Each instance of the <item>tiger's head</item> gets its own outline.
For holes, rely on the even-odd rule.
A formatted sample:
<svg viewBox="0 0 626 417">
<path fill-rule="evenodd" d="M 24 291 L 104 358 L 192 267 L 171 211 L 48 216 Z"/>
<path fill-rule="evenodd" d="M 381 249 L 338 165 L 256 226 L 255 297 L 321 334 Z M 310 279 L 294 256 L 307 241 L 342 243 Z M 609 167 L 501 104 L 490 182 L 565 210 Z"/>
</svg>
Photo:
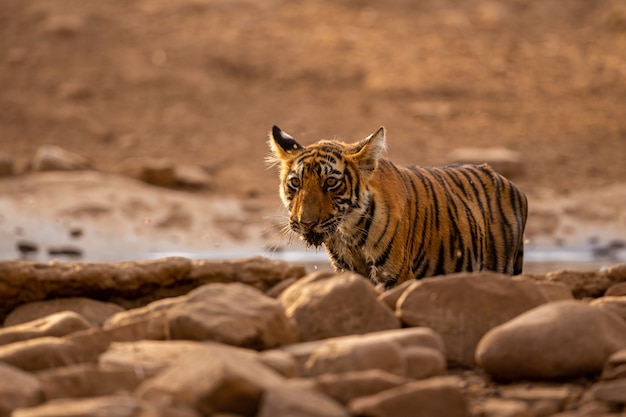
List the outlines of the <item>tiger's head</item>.
<svg viewBox="0 0 626 417">
<path fill-rule="evenodd" d="M 269 164 L 278 166 L 280 173 L 280 197 L 289 211 L 289 228 L 297 234 L 309 245 L 318 246 L 326 242 L 332 235 L 346 228 L 363 215 L 370 198 L 367 181 L 378 166 L 378 162 L 386 148 L 384 127 L 382 127 L 362 141 L 350 144 L 336 141 L 322 140 L 308 146 L 302 146 L 293 137 L 274 126 L 269 136 L 270 155 L 267 159 Z"/>
</svg>

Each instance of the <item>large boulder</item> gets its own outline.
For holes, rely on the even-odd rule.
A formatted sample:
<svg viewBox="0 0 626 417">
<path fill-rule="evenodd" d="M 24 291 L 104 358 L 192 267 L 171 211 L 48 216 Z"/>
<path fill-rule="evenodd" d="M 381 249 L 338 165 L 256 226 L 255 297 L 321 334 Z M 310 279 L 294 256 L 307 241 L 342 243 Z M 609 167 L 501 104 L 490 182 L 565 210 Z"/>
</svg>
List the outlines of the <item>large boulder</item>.
<svg viewBox="0 0 626 417">
<path fill-rule="evenodd" d="M 577 376 L 600 372 L 611 354 L 626 347 L 626 323 L 614 314 L 579 301 L 559 301 L 537 307 L 489 331 L 480 342 L 476 351 L 476 362 L 494 377 L 502 379 L 529 378 L 556 378 Z"/>
<path fill-rule="evenodd" d="M 490 329 L 509 320 L 526 311 L 549 301 L 548 297 L 534 282 L 526 280 L 512 280 L 511 277 L 490 272 L 464 273 L 422 280 L 412 283 L 398 299 L 396 313 L 406 326 L 423 326 L 431 328 L 441 335 L 445 343 L 447 358 L 451 363 L 469 367 L 474 366 L 474 351 L 482 336 Z"/>
<path fill-rule="evenodd" d="M 191 352 L 185 355 L 154 377 L 141 384 L 135 392 L 137 396 L 162 406 L 185 405 L 196 409 L 204 415 L 212 415 L 219 412 L 239 414 L 243 416 L 255 416 L 260 409 L 263 396 L 270 387 L 284 383 L 284 378 L 259 362 L 249 354 L 225 345 L 209 344 L 201 351 Z"/>
<path fill-rule="evenodd" d="M 285 344 L 294 343 L 299 339 L 296 327 L 286 316 L 281 304 L 276 300 L 265 295 L 258 289 L 239 283 L 230 284 L 208 284 L 189 293 L 184 302 L 178 303 L 166 312 L 169 321 L 170 335 L 173 339 L 210 340 L 237 346 L 259 349 L 266 349 Z"/>
<path fill-rule="evenodd" d="M 172 286 L 186 280 L 193 266 L 189 259 L 181 258 L 164 258 L 155 260 L 107 263 L 89 263 L 75 262 L 42 264 L 24 261 L 0 261 L 0 275 L 3 279 L 3 284 L 0 288 L 0 317 L 18 305 L 29 302 L 59 297 L 114 297 L 134 298 L 145 296 L 160 288 Z"/>
<path fill-rule="evenodd" d="M 377 299 L 378 294 L 369 281 L 360 275 L 352 273 L 333 274 L 329 273 L 314 273 L 303 278 L 290 286 L 280 295 L 279 299 L 285 309 L 287 316 L 293 319 L 297 324 L 302 342 L 354 334 L 362 334 L 376 331 L 399 328 L 400 324 L 391 309 Z"/>
</svg>

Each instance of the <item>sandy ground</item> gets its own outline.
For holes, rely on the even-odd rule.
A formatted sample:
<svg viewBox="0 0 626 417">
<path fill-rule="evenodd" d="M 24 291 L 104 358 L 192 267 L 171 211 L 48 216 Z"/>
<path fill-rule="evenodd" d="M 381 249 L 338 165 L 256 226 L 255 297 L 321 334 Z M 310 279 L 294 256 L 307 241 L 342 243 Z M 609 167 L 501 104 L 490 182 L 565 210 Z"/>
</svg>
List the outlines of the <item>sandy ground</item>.
<svg viewBox="0 0 626 417">
<path fill-rule="evenodd" d="M 512 179 L 530 196 L 531 210 L 527 236 L 529 245 L 555 258 L 565 249 L 585 248 L 610 263 L 622 259 L 626 232 L 626 7 L 621 0 L 529 1 L 346 1 L 151 0 L 92 2 L 77 0 L 4 0 L 0 6 L 0 150 L 14 159 L 18 173 L 27 172 L 27 164 L 40 144 L 54 144 L 90 158 L 97 172 L 24 174 L 0 181 L 0 256 L 4 259 L 19 256 L 18 244 L 36 259 L 65 256 L 102 260 L 179 252 L 221 256 L 287 246 L 290 240 L 281 236 L 276 173 L 264 167 L 267 131 L 276 123 L 306 144 L 321 138 L 361 139 L 383 124 L 388 130 L 389 156 L 399 163 L 437 165 L 451 162 L 451 152 L 461 147 L 502 147 L 520 153 L 525 171 Z M 178 163 L 202 166 L 212 179 L 210 188 L 194 192 L 156 188 L 117 174 L 144 158 L 167 158 Z"/>
</svg>

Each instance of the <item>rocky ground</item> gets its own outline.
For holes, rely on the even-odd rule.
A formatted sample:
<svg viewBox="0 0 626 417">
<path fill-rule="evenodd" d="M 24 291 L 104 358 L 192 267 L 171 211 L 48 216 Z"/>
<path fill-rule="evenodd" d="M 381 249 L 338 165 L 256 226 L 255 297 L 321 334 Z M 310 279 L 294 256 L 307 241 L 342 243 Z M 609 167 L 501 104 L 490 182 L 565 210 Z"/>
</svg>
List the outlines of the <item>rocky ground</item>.
<svg viewBox="0 0 626 417">
<path fill-rule="evenodd" d="M 411 416 L 542 417 L 623 416 L 626 410 L 626 263 L 602 270 L 564 271 L 511 278 L 492 273 L 460 274 L 408 283 L 381 294 L 363 277 L 349 273 L 316 272 L 306 275 L 304 268 L 262 258 L 227 262 L 169 258 L 144 262 L 35 264 L 27 261 L 0 262 L 0 294 L 4 326 L 0 331 L 0 415 L 20 417 L 85 416 L 131 417 L 140 416 L 351 416 L 394 417 Z"/>
<path fill-rule="evenodd" d="M 385 2 L 155 0 L 91 2 L 76 0 L 0 1 L 0 317 L 0 415 L 31 416 L 466 416 L 624 416 L 626 394 L 625 283 L 626 235 L 626 10 L 622 1 L 395 1 Z M 278 202 L 276 173 L 264 166 L 266 133 L 276 123 L 306 144 L 321 138 L 361 139 L 381 125 L 387 127 L 390 157 L 397 162 L 435 165 L 461 161 L 490 162 L 518 184 L 530 197 L 525 276 L 514 280 L 491 275 L 446 277 L 413 284 L 381 294 L 359 276 L 307 272 L 326 267 L 323 254 L 296 252 L 309 266 L 256 259 L 237 261 L 222 260 L 263 252 L 286 259 L 302 247 L 281 232 L 284 218 Z"/>
</svg>

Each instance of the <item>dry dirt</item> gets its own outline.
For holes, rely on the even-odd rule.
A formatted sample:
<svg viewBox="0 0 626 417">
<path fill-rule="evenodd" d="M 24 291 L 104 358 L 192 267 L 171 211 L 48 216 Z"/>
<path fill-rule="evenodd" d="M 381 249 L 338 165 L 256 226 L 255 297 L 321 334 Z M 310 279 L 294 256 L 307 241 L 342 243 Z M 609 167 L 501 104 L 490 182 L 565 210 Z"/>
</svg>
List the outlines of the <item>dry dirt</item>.
<svg viewBox="0 0 626 417">
<path fill-rule="evenodd" d="M 399 163 L 448 164 L 450 151 L 460 147 L 504 147 L 521 153 L 526 171 L 515 180 L 529 195 L 533 212 L 529 226 L 529 244 L 559 246 L 592 244 L 623 251 L 626 220 L 626 5 L 622 0 L 472 1 L 394 1 L 175 0 L 100 1 L 68 0 L 3 0 L 0 4 L 0 150 L 14 158 L 19 171 L 23 171 L 38 145 L 54 144 L 90 158 L 98 170 L 107 173 L 121 172 L 140 158 L 167 158 L 181 164 L 202 165 L 212 177 L 211 188 L 201 192 L 164 191 L 108 174 L 27 176 L 0 181 L 2 257 L 16 256 L 15 243 L 21 240 L 38 246 L 86 249 L 90 258 L 131 257 L 150 243 L 152 251 L 243 247 L 243 242 L 267 244 L 272 238 L 278 204 L 276 173 L 264 166 L 267 131 L 276 123 L 306 144 L 321 138 L 361 139 L 382 125 L 387 127 L 390 157 Z M 584 223 L 585 234 L 574 233 Z"/>
</svg>

